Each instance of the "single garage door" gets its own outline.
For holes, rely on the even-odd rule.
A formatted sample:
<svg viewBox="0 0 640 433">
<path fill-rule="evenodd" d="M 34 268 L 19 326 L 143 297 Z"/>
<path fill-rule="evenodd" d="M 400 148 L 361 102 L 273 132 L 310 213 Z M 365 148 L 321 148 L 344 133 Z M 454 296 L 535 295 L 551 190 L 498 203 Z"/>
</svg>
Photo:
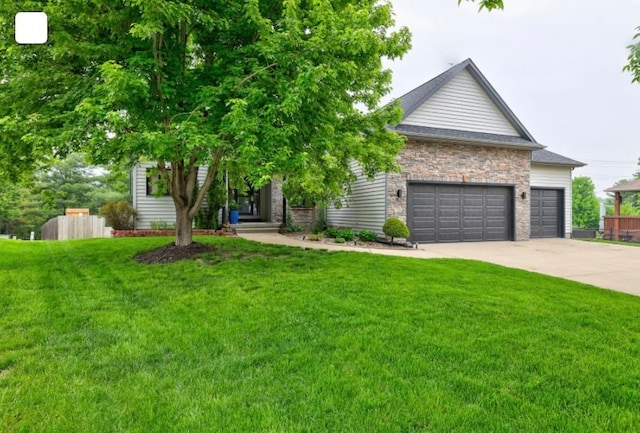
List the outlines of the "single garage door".
<svg viewBox="0 0 640 433">
<path fill-rule="evenodd" d="M 554 189 L 531 188 L 531 212 L 530 223 L 531 225 L 530 238 L 553 238 L 562 237 L 563 203 L 563 191 Z"/>
<path fill-rule="evenodd" d="M 500 186 L 478 185 L 460 185 L 417 183 L 409 183 L 408 188 L 408 198 L 407 221 L 411 232 L 410 240 L 414 242 L 426 243 L 511 240 L 513 231 L 513 217 L 512 206 L 513 188 Z"/>
</svg>

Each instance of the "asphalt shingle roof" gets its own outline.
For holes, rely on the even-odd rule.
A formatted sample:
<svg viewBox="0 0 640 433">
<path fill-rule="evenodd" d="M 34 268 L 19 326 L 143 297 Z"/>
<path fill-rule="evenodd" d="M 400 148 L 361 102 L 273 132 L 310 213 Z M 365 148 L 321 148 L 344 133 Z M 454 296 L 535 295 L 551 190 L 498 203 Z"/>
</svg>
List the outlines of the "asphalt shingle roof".
<svg viewBox="0 0 640 433">
<path fill-rule="evenodd" d="M 633 180 L 624 183 L 620 185 L 609 188 L 604 191 L 608 192 L 640 192 L 640 180 Z"/>
<path fill-rule="evenodd" d="M 395 131 L 406 136 L 439 139 L 456 139 L 459 141 L 472 142 L 476 142 L 480 144 L 490 144 L 498 146 L 515 147 L 525 150 L 543 149 L 542 145 L 519 137 L 468 131 L 428 127 L 400 124 L 394 128 Z"/>
<path fill-rule="evenodd" d="M 532 151 L 531 163 L 534 163 L 546 165 L 557 165 L 575 167 L 581 167 L 587 164 L 571 159 L 550 151 L 543 149 Z"/>
</svg>

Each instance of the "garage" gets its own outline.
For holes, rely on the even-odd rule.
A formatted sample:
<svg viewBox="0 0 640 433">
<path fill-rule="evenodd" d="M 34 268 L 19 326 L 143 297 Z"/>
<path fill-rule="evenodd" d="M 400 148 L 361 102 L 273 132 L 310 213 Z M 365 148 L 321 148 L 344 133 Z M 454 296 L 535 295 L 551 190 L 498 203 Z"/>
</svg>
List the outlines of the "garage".
<svg viewBox="0 0 640 433">
<path fill-rule="evenodd" d="M 411 234 L 410 241 L 421 243 L 458 242 L 486 241 L 501 241 L 513 239 L 513 188 L 506 186 L 485 185 L 414 183 L 408 185 L 407 221 Z"/>
<path fill-rule="evenodd" d="M 564 217 L 563 212 L 564 205 L 563 200 L 564 195 L 563 190 L 557 189 L 531 188 L 531 210 L 530 223 L 531 227 L 530 238 L 553 238 L 562 237 L 563 230 L 562 223 Z"/>
</svg>

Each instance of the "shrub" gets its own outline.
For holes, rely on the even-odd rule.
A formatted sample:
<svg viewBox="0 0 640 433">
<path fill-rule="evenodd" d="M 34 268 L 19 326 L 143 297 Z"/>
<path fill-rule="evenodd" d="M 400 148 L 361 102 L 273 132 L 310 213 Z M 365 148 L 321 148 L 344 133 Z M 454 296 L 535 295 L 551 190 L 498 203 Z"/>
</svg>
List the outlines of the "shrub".
<svg viewBox="0 0 640 433">
<path fill-rule="evenodd" d="M 109 226 L 116 230 L 130 230 L 134 228 L 134 222 L 136 214 L 137 214 L 135 210 L 128 202 L 123 200 L 124 201 L 112 202 L 106 202 L 99 210 L 99 215 L 104 217 Z"/>
<path fill-rule="evenodd" d="M 150 222 L 150 226 L 152 230 L 166 230 L 175 229 L 175 223 L 170 224 L 165 221 L 159 220 L 161 221 L 152 221 Z"/>
<path fill-rule="evenodd" d="M 342 238 L 346 241 L 353 241 L 355 238 L 355 234 L 352 228 L 339 228 L 337 237 Z"/>
<path fill-rule="evenodd" d="M 307 240 L 312 241 L 320 241 L 320 240 L 322 237 L 322 235 L 320 234 L 311 234 L 307 236 Z"/>
<path fill-rule="evenodd" d="M 383 231 L 387 236 L 391 237 L 391 242 L 393 245 L 394 238 L 408 238 L 410 234 L 409 230 L 406 224 L 399 219 L 395 217 L 389 217 L 385 222 L 383 226 Z"/>
<path fill-rule="evenodd" d="M 376 242 L 377 240 L 377 234 L 373 231 L 363 230 L 358 233 L 358 239 L 362 242 Z"/>
<path fill-rule="evenodd" d="M 303 231 L 303 228 L 299 225 L 293 223 L 293 218 L 290 212 L 288 212 L 286 218 L 286 228 L 287 232 L 292 233 L 299 232 Z"/>
<path fill-rule="evenodd" d="M 334 238 L 338 237 L 338 229 L 333 227 L 328 227 L 324 232 L 325 236 L 329 238 Z"/>
<path fill-rule="evenodd" d="M 314 224 L 313 225 L 312 230 L 314 234 L 316 234 L 321 233 L 327 229 L 326 214 L 326 212 L 324 208 L 319 208 L 315 216 Z"/>
<path fill-rule="evenodd" d="M 345 227 L 329 227 L 324 231 L 325 236 L 331 238 L 342 238 L 346 241 L 351 241 L 355 239 L 355 234 L 352 228 Z"/>
<path fill-rule="evenodd" d="M 334 242 L 337 243 L 344 243 L 347 241 L 344 238 L 340 237 L 336 237 Z"/>
</svg>

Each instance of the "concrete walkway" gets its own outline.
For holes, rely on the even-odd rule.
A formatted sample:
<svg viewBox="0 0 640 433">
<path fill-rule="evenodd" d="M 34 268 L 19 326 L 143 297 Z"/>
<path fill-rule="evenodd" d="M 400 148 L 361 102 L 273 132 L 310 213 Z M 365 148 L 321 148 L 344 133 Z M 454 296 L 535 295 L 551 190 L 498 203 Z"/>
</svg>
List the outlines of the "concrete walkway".
<svg viewBox="0 0 640 433">
<path fill-rule="evenodd" d="M 343 251 L 348 250 L 362 252 L 427 259 L 432 258 L 457 258 L 483 261 L 514 268 L 527 270 L 589 284 L 634 295 L 640 296 L 640 247 L 588 242 L 565 239 L 543 239 L 520 242 L 490 242 L 439 244 L 425 244 L 416 249 L 395 248 L 391 249 L 370 249 L 302 241 L 278 234 L 266 233 L 249 233 L 240 235 L 247 239 L 265 243 Z"/>
</svg>

